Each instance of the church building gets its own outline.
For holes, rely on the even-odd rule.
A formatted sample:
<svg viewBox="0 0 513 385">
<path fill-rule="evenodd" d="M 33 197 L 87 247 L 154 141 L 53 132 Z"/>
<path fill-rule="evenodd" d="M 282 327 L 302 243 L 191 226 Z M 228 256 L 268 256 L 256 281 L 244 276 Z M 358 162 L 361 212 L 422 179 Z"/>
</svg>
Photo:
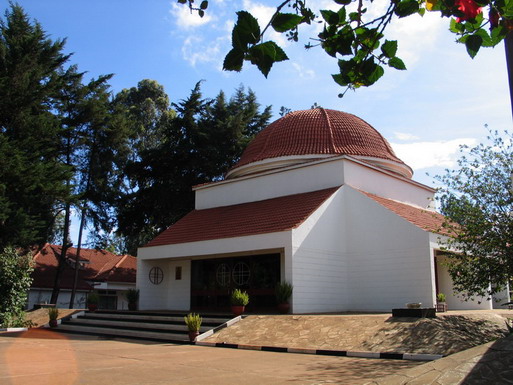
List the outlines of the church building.
<svg viewBox="0 0 513 385">
<path fill-rule="evenodd" d="M 292 313 L 354 311 L 388 311 L 414 301 L 429 307 L 435 306 L 437 292 L 446 294 L 449 309 L 492 309 L 494 302 L 479 298 L 464 303 L 453 293 L 451 280 L 443 264 L 444 254 L 440 251 L 439 238 L 446 236 L 442 229 L 443 217 L 434 210 L 434 189 L 413 180 L 413 170 L 397 157 L 387 140 L 373 127 L 355 115 L 328 109 L 317 108 L 289 113 L 262 130 L 247 147 L 237 164 L 228 172 L 223 180 L 195 187 L 195 209 L 139 250 L 137 261 L 137 286 L 140 290 L 139 309 L 217 311 L 228 310 L 230 292 L 237 288 L 247 291 L 250 297 L 249 311 L 265 311 L 275 307 L 274 288 L 279 281 L 288 281 L 294 286 L 291 304 Z"/>
</svg>

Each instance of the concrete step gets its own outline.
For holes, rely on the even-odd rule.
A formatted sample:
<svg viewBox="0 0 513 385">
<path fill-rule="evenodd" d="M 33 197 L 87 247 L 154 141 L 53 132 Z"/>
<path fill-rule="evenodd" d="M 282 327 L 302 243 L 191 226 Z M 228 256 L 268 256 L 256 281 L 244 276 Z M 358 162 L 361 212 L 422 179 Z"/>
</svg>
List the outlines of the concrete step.
<svg viewBox="0 0 513 385">
<path fill-rule="evenodd" d="M 115 313 L 93 312 L 86 312 L 85 315 L 79 318 L 98 319 L 112 319 L 138 322 L 159 323 L 184 324 L 184 315 L 175 316 L 165 315 L 151 315 L 132 313 L 128 314 L 124 313 Z M 202 317 L 203 321 L 202 324 L 209 326 L 216 326 L 228 321 L 231 318 L 222 318 Z"/>
<path fill-rule="evenodd" d="M 66 333 L 73 333 L 89 335 L 109 337 L 125 338 L 147 340 L 166 342 L 183 343 L 189 341 L 187 333 L 172 333 L 156 332 L 133 330 L 110 328 L 95 327 L 78 325 L 74 325 L 70 323 L 63 323 L 53 330 Z"/>
<path fill-rule="evenodd" d="M 182 319 L 180 324 L 168 323 L 142 322 L 144 321 L 138 322 L 134 320 L 128 321 L 111 318 L 106 319 L 88 317 L 79 317 L 65 322 L 66 324 L 90 326 L 95 327 L 101 327 L 103 326 L 113 328 L 155 331 L 164 331 L 186 333 L 188 332 L 187 327 Z M 202 325 L 200 332 L 202 333 L 211 329 L 212 327 Z"/>
</svg>

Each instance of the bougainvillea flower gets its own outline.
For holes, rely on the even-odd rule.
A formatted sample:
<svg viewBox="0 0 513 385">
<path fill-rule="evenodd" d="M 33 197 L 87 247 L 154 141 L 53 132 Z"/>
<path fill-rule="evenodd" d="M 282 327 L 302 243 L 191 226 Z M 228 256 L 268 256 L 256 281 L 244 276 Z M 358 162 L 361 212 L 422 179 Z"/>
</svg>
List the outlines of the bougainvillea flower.
<svg viewBox="0 0 513 385">
<path fill-rule="evenodd" d="M 432 11 L 435 6 L 438 2 L 438 0 L 426 0 L 426 8 L 428 11 Z"/>
<path fill-rule="evenodd" d="M 456 0 L 454 5 L 458 6 L 458 9 L 464 13 L 464 17 L 458 17 L 456 20 L 458 23 L 466 20 L 473 19 L 479 14 L 482 13 L 482 7 L 481 7 L 473 0 Z"/>
</svg>

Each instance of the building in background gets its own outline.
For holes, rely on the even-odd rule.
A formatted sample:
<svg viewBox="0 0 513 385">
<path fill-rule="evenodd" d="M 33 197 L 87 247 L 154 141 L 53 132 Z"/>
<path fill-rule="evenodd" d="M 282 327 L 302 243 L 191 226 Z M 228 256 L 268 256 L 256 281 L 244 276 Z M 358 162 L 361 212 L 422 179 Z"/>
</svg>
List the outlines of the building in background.
<svg viewBox="0 0 513 385">
<path fill-rule="evenodd" d="M 128 305 L 125 296 L 126 290 L 135 288 L 136 278 L 136 258 L 129 255 L 118 255 L 104 250 L 88 249 L 81 249 L 80 256 L 80 262 L 74 308 L 86 308 L 86 300 L 88 293 L 95 291 L 100 297 L 99 309 L 127 309 Z M 28 308 L 32 309 L 36 304 L 49 303 L 56 273 L 58 257 L 61 252 L 61 246 L 47 244 L 34 254 L 35 268 L 33 274 L 33 282 L 29 294 Z M 74 268 L 76 259 L 76 248 L 71 248 L 67 250 L 66 265 L 61 280 L 61 286 L 57 307 L 68 308 L 75 272 Z"/>
</svg>

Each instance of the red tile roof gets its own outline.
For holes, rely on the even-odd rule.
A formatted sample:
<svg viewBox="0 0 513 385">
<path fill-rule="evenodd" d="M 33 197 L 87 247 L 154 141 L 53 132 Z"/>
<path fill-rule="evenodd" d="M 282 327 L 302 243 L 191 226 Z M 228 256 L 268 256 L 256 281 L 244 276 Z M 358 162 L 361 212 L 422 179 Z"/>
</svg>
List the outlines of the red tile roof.
<svg viewBox="0 0 513 385">
<path fill-rule="evenodd" d="M 82 290 L 90 290 L 92 288 L 88 281 L 103 282 L 116 282 L 135 283 L 136 271 L 136 258 L 132 256 L 126 255 L 121 256 L 104 250 L 86 249 L 81 249 L 80 259 L 84 267 L 79 270 L 78 288 Z M 52 288 L 54 284 L 54 280 L 57 267 L 58 258 L 61 252 L 61 246 L 46 244 L 43 248 L 36 253 L 34 257 L 35 264 L 32 287 L 45 288 Z M 67 254 L 67 258 L 70 264 L 66 263 L 61 280 L 61 288 L 66 289 L 71 289 L 73 285 L 74 273 L 74 262 L 76 259 L 77 248 L 69 248 Z"/>
<path fill-rule="evenodd" d="M 372 194 L 364 191 L 359 191 L 369 197 L 384 207 L 405 219 L 414 225 L 426 231 L 443 235 L 450 235 L 450 232 L 442 226 L 445 220 L 444 216 L 436 212 L 399 202 Z"/>
<path fill-rule="evenodd" d="M 272 123 L 258 134 L 248 146 L 233 169 L 254 162 L 282 156 L 324 154 L 365 156 L 390 160 L 404 164 L 395 154 L 387 140 L 374 128 L 365 121 L 354 115 L 339 111 L 320 108 L 292 112 Z"/>
<path fill-rule="evenodd" d="M 336 187 L 323 190 L 275 198 L 266 200 L 201 210 L 194 210 L 149 242 L 145 247 L 147 247 L 219 239 L 285 231 L 298 227 L 302 223 L 325 201 L 340 187 Z"/>
</svg>

